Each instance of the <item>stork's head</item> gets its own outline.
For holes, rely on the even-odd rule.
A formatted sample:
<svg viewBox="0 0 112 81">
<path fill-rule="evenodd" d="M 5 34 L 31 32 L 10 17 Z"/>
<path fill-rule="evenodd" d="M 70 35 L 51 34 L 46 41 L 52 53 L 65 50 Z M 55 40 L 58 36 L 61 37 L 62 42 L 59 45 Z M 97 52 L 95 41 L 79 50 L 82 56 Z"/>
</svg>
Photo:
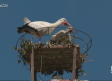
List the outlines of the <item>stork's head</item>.
<svg viewBox="0 0 112 81">
<path fill-rule="evenodd" d="M 71 26 L 67 21 L 65 18 L 62 18 L 58 21 L 60 21 L 62 25 Z"/>
<path fill-rule="evenodd" d="M 69 24 L 65 18 L 62 18 L 58 21 L 60 21 L 62 25 L 65 25 L 69 27 L 65 30 L 67 31 L 71 33 L 71 32 L 74 33 L 76 32 L 73 31 L 73 27 Z"/>
<path fill-rule="evenodd" d="M 66 31 L 70 32 L 70 34 L 73 30 L 73 27 L 67 27 Z"/>
</svg>

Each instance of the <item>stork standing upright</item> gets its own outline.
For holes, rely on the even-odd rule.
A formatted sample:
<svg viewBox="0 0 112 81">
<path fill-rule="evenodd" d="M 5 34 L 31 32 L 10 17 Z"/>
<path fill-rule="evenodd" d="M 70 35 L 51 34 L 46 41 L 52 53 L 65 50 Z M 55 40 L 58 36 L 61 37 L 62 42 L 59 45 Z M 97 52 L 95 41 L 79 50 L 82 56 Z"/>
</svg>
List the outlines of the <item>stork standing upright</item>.
<svg viewBox="0 0 112 81">
<path fill-rule="evenodd" d="M 39 45 L 41 42 L 41 36 L 43 36 L 48 33 L 51 34 L 55 29 L 57 27 L 60 25 L 66 25 L 70 27 L 72 26 L 67 22 L 68 21 L 64 18 L 62 18 L 55 22 L 56 23 L 51 23 L 43 21 L 36 21 L 32 22 L 27 18 L 25 16 L 24 21 L 24 25 L 22 27 L 18 27 L 18 31 L 16 32 L 21 33 L 25 32 L 33 35 L 34 35 L 39 38 Z M 71 33 L 73 30 L 70 30 Z"/>
</svg>

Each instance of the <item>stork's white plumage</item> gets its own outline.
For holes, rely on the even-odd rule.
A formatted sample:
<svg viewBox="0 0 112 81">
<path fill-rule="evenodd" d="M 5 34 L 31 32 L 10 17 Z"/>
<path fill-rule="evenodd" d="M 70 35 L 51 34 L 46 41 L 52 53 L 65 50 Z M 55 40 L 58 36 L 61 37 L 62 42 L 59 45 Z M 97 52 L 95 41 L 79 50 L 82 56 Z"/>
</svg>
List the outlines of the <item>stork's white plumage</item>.
<svg viewBox="0 0 112 81">
<path fill-rule="evenodd" d="M 71 40 L 69 32 L 65 31 L 66 30 L 62 30 L 58 32 L 51 37 L 51 41 L 56 41 L 63 37 L 64 35 L 65 38 L 70 40 L 71 42 Z"/>
<path fill-rule="evenodd" d="M 43 36 L 48 33 L 51 34 L 55 29 L 57 27 L 60 25 L 64 25 L 71 26 L 67 21 L 65 18 L 62 18 L 57 21 L 58 22 L 52 23 L 51 23 L 43 21 L 36 21 L 32 22 L 27 18 L 25 16 L 24 21 L 24 25 L 22 27 L 18 27 L 18 31 L 16 32 L 21 33 L 25 32 L 33 35 L 34 35 L 39 38 L 39 44 L 40 42 L 41 36 Z M 48 28 L 49 28 L 49 29 L 48 30 Z"/>
<path fill-rule="evenodd" d="M 61 39 L 63 39 L 63 37 L 69 40 L 70 42 L 71 40 L 71 35 L 69 33 L 71 29 L 72 31 L 72 27 L 70 27 L 68 28 L 66 30 L 62 30 L 58 32 L 51 37 L 51 41 L 56 41 L 61 40 L 63 41 L 60 41 L 60 43 L 63 43 L 64 40 Z"/>
</svg>

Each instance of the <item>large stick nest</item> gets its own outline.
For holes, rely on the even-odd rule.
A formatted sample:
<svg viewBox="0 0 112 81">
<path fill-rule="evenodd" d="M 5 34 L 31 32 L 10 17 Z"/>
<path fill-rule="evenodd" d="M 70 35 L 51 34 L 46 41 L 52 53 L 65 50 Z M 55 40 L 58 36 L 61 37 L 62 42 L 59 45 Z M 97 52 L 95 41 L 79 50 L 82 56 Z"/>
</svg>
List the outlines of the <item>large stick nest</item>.
<svg viewBox="0 0 112 81">
<path fill-rule="evenodd" d="M 54 46 L 54 45 L 59 45 L 60 44 L 60 41 L 54 42 L 53 41 L 47 42 L 47 45 L 44 44 L 37 44 L 31 41 L 31 40 L 27 40 L 25 39 L 25 40 L 21 41 L 21 43 L 20 43 L 20 48 L 17 47 L 17 46 L 14 47 L 14 49 L 18 51 L 19 55 L 18 55 L 19 60 L 17 60 L 17 63 L 23 62 L 23 63 L 26 66 L 27 64 L 30 64 L 30 58 L 29 58 L 30 55 L 29 55 L 30 53 L 29 52 L 31 52 L 31 49 L 32 49 L 32 45 L 33 47 L 41 48 L 46 46 Z M 66 71 L 67 73 L 72 72 L 72 69 L 71 70 L 62 70 L 63 69 L 63 65 L 62 64 L 66 64 L 66 61 L 58 61 L 58 63 L 61 65 L 58 68 L 55 69 L 58 69 L 59 68 L 59 69 L 62 69 L 58 71 L 57 72 L 59 75 L 63 75 L 64 71 Z M 43 70 L 43 68 L 41 68 L 41 73 L 45 75 L 49 75 L 54 73 L 54 71 L 52 71 L 52 68 L 50 67 L 49 68 L 44 68 L 45 70 Z M 57 56 L 48 56 L 48 57 L 44 57 L 44 59 L 47 58 L 47 59 L 56 59 L 56 58 L 65 59 L 66 58 L 66 56 L 64 57 L 64 56 L 59 56 L 57 55 Z M 38 67 L 37 69 L 40 70 L 39 67 L 41 67 L 41 51 L 37 51 L 39 56 L 40 55 L 40 56 L 37 57 L 36 59 L 38 58 L 38 60 L 40 63 L 38 63 L 39 65 L 37 65 Z M 82 61 L 82 64 L 85 60 L 83 59 L 88 58 L 88 55 L 87 54 L 80 54 L 80 56 L 82 60 L 81 60 Z M 63 42 L 63 45 L 73 45 L 73 42 L 70 42 L 70 41 L 66 40 Z M 49 65 L 53 63 L 49 61 L 49 62 L 43 63 Z M 80 71 L 77 72 L 82 73 L 84 74 L 84 70 L 81 69 Z M 48 52 L 47 51 L 43 51 L 44 52 L 44 54 L 48 54 L 50 51 Z M 69 67 L 70 66 L 72 67 L 71 64 L 66 66 L 66 67 Z M 48 69 L 48 71 L 44 71 Z M 61 51 L 60 52 L 58 51 L 61 54 Z M 70 57 L 70 58 L 73 58 L 73 57 Z M 40 57 L 39 59 L 38 57 Z M 44 66 L 43 64 L 42 66 Z M 62 45 L 62 44 L 61 44 Z M 67 50 L 66 50 L 67 51 Z M 40 52 L 40 53 L 39 52 Z M 39 72 L 39 71 L 38 72 Z"/>
</svg>

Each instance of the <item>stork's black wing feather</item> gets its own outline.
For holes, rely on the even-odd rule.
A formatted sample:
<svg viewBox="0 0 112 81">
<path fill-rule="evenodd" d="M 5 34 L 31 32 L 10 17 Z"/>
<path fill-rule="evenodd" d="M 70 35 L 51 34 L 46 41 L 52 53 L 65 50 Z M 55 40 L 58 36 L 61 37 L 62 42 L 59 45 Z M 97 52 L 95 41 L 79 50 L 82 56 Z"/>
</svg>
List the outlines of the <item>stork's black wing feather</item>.
<svg viewBox="0 0 112 81">
<path fill-rule="evenodd" d="M 38 30 L 32 27 L 31 28 L 28 24 L 30 23 L 24 25 L 21 27 L 16 28 L 18 29 L 17 32 L 20 33 L 27 32 L 25 33 L 30 33 L 30 31 L 33 31 L 38 32 Z"/>
</svg>

